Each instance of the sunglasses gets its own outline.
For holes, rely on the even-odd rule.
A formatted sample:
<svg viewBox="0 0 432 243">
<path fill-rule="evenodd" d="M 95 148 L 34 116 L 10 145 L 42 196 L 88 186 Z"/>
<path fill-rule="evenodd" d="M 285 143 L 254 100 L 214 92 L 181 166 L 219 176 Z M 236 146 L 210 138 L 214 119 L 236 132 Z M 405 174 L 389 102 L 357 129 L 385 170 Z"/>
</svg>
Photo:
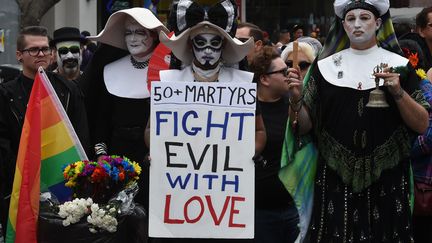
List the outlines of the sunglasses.
<svg viewBox="0 0 432 243">
<path fill-rule="evenodd" d="M 274 71 L 268 72 L 265 74 L 268 75 L 280 73 L 286 77 L 287 77 L 289 72 L 288 73 L 288 68 L 284 68 L 284 69 Z"/>
<path fill-rule="evenodd" d="M 310 68 L 308 67 L 312 64 L 311 63 L 304 61 L 302 61 L 298 63 L 299 66 L 301 70 L 306 70 L 304 69 Z M 293 62 L 292 60 L 288 60 L 285 62 L 288 67 L 291 68 L 293 67 Z"/>
<path fill-rule="evenodd" d="M 67 48 L 69 47 L 62 47 L 58 48 L 58 53 L 61 55 L 65 55 L 69 53 L 70 51 L 73 54 L 78 54 L 80 51 L 80 47 L 78 46 L 70 46 L 72 47 Z"/>
</svg>

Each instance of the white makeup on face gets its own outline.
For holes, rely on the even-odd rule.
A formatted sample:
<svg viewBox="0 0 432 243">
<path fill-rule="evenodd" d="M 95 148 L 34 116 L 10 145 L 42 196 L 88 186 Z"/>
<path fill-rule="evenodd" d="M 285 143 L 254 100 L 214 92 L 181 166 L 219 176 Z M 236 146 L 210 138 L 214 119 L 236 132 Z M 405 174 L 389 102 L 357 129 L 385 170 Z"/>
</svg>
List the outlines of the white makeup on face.
<svg viewBox="0 0 432 243">
<path fill-rule="evenodd" d="M 375 33 L 380 23 L 375 17 L 373 13 L 367 10 L 361 9 L 353 9 L 347 13 L 343 22 L 344 29 L 347 34 L 349 38 L 351 43 L 358 44 L 370 42 L 375 39 Z"/>
<path fill-rule="evenodd" d="M 82 60 L 82 52 L 79 41 L 65 41 L 57 43 L 56 42 L 57 56 L 58 56 L 57 61 L 58 67 L 62 69 L 66 72 L 74 72 L 78 69 L 81 64 Z"/>
<path fill-rule="evenodd" d="M 222 52 L 223 41 L 223 37 L 215 34 L 201 34 L 196 36 L 192 39 L 193 51 L 196 61 L 201 64 L 201 68 L 206 69 L 212 69 L 220 60 Z"/>
<path fill-rule="evenodd" d="M 125 22 L 125 31 L 124 33 L 126 45 L 131 55 L 138 59 L 147 55 L 149 50 L 153 47 L 154 40 L 152 36 L 150 31 L 142 26 L 132 19 L 127 19 Z"/>
</svg>

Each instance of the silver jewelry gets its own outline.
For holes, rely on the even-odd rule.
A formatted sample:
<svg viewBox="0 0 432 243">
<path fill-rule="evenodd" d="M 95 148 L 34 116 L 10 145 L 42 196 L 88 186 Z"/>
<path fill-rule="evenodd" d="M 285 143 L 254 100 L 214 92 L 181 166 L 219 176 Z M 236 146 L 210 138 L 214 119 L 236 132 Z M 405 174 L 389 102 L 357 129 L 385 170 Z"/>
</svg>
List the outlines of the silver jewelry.
<svg viewBox="0 0 432 243">
<path fill-rule="evenodd" d="M 132 64 L 134 68 L 139 69 L 143 69 L 147 67 L 149 63 L 149 59 L 143 62 L 140 62 L 134 59 L 133 56 L 130 56 L 130 59 Z"/>
<path fill-rule="evenodd" d="M 334 54 L 332 57 L 333 61 L 336 66 L 340 66 L 341 64 L 342 58 L 342 54 L 341 56 L 338 52 L 338 54 Z"/>
</svg>

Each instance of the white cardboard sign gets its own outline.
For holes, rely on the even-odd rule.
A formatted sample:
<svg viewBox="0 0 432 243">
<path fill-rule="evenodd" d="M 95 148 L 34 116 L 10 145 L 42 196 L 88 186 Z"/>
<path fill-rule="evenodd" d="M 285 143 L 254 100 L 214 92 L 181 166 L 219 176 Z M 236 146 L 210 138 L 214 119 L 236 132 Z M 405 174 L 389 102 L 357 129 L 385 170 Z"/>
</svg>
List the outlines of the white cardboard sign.
<svg viewBox="0 0 432 243">
<path fill-rule="evenodd" d="M 254 154 L 255 128 L 256 84 L 240 82 L 221 83 L 177 82 L 153 82 L 151 92 L 151 139 L 150 154 L 151 158 L 150 175 L 149 236 L 154 237 L 201 238 L 254 238 L 254 165 L 252 158 Z"/>
</svg>

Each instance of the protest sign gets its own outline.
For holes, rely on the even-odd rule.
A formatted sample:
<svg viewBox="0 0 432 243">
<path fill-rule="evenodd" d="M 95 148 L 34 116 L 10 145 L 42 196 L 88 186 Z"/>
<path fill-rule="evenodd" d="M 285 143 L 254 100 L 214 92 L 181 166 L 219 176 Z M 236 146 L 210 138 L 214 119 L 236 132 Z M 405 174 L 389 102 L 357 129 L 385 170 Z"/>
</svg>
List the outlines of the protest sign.
<svg viewBox="0 0 432 243">
<path fill-rule="evenodd" d="M 151 118 L 150 153 L 151 159 L 150 174 L 149 233 L 150 237 L 205 238 L 254 238 L 254 165 L 253 160 L 255 141 L 255 124 L 256 84 L 240 82 L 220 83 L 180 82 L 153 82 L 151 92 Z"/>
</svg>

